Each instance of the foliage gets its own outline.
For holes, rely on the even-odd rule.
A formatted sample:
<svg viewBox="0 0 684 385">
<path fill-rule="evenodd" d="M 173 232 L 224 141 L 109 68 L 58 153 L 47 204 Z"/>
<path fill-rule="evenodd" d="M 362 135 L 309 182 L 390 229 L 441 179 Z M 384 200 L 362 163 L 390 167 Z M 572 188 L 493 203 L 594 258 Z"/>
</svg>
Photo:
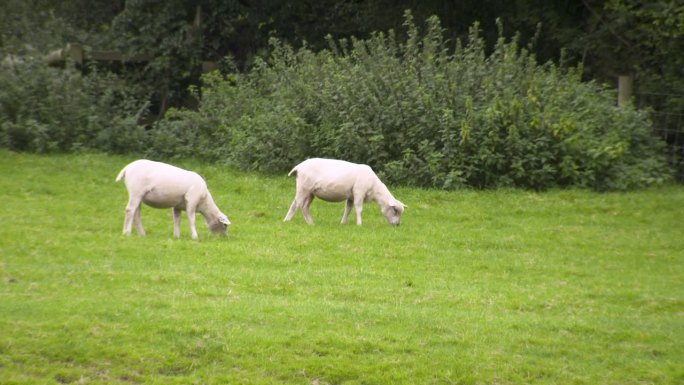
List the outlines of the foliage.
<svg viewBox="0 0 684 385">
<path fill-rule="evenodd" d="M 427 187 L 450 188 L 465 186 L 484 188 L 513 186 L 537 189 L 572 185 L 603 189 L 626 189 L 666 180 L 668 170 L 660 154 L 662 144 L 651 136 L 651 126 L 646 115 L 632 109 L 617 109 L 612 93 L 594 83 L 582 83 L 576 70 L 566 70 L 550 64 L 538 65 L 533 55 L 519 46 L 517 39 L 509 41 L 500 36 L 490 55 L 475 23 L 465 46 L 459 43 L 454 51 L 448 49 L 438 18 L 429 18 L 427 30 L 422 35 L 407 12 L 405 43 L 392 32 L 374 34 L 369 39 L 329 40 L 330 49 L 315 53 L 305 46 L 296 51 L 276 39 L 271 39 L 272 53 L 267 61 L 257 61 L 251 73 L 223 78 L 218 72 L 205 76 L 199 111 L 178 111 L 172 119 L 162 121 L 156 131 L 180 141 L 174 151 L 181 156 L 191 155 L 182 151 L 182 143 L 192 140 L 206 144 L 198 150 L 209 159 L 221 160 L 245 170 L 283 171 L 307 157 L 318 156 L 340 158 L 369 164 L 391 182 Z"/>
<path fill-rule="evenodd" d="M 110 45 L 120 51 L 131 54 L 143 54 L 150 58 L 141 69 L 126 71 L 126 77 L 131 81 L 144 87 L 154 102 L 155 111 L 161 116 L 170 105 L 184 105 L 186 96 L 187 88 L 199 78 L 201 67 L 201 37 L 197 28 L 192 22 L 195 8 L 190 2 L 179 0 L 156 2 L 132 0 L 126 2 L 126 7 L 114 17 L 109 35 Z"/>
<path fill-rule="evenodd" d="M 43 55 L 52 49 L 62 48 L 68 43 L 79 43 L 85 45 L 99 44 L 105 40 L 104 36 L 110 21 L 122 6 L 123 1 L 101 0 L 0 0 L 0 57 L 7 55 Z"/>
<path fill-rule="evenodd" d="M 569 49 L 584 56 L 586 76 L 607 81 L 614 82 L 615 75 L 632 75 L 634 79 L 635 102 L 639 108 L 653 109 L 654 129 L 667 141 L 671 164 L 676 168 L 679 179 L 684 181 L 684 74 L 684 2 L 672 0 L 646 1 L 642 0 L 611 0 L 596 4 L 586 3 L 591 11 L 590 28 L 576 39 L 567 43 Z"/>
<path fill-rule="evenodd" d="M 684 56 L 677 54 L 684 50 L 684 6 L 681 2 L 674 0 L 649 1 L 645 0 L 611 0 L 595 4 L 587 2 L 590 14 L 588 31 L 573 41 L 567 41 L 567 47 L 585 57 L 586 66 L 591 76 L 605 79 L 618 74 L 633 74 L 637 76 L 636 83 L 640 92 L 680 93 L 684 80 L 682 72 L 684 65 Z"/>
<path fill-rule="evenodd" d="M 337 39 L 355 36 L 365 39 L 373 32 L 400 28 L 404 9 L 411 9 L 420 21 L 437 14 L 450 36 L 466 37 L 469 25 L 478 20 L 482 26 L 482 35 L 490 45 L 498 39 L 495 18 L 500 17 L 506 20 L 507 35 L 519 30 L 523 45 L 535 41 L 534 54 L 543 60 L 558 60 L 561 50 L 567 49 L 564 59 L 573 64 L 582 63 L 587 78 L 613 82 L 616 75 L 631 71 L 637 75 L 637 88 L 647 92 L 679 92 L 682 85 L 682 41 L 684 8 L 678 0 L 621 0 L 545 1 L 519 0 L 461 1 L 457 2 L 366 0 L 322 0 L 315 2 L 304 0 L 259 0 L 247 2 L 234 0 L 180 0 L 158 1 L 136 0 L 2 0 L 3 11 L 0 15 L 0 53 L 18 54 L 33 50 L 43 50 L 63 47 L 67 43 L 78 43 L 102 49 L 117 49 L 132 53 L 145 53 L 154 57 L 136 79 L 158 93 L 157 99 L 173 106 L 184 105 L 187 85 L 197 84 L 200 62 L 204 60 L 219 62 L 228 57 L 225 67 L 235 64 L 242 70 L 252 67 L 255 56 L 267 50 L 269 36 L 298 46 L 307 41 L 314 51 L 327 47 L 324 37 L 327 32 Z M 535 33 L 541 27 L 543 35 Z"/>
<path fill-rule="evenodd" d="M 2 146 L 40 151 L 86 147 L 120 151 L 123 145 L 100 144 L 135 132 L 136 139 L 150 134 L 152 141 L 135 141 L 151 155 L 171 157 L 200 152 L 211 159 L 225 159 L 245 169 L 282 170 L 309 154 L 328 154 L 371 163 L 394 182 L 449 188 L 461 186 L 521 186 L 533 188 L 572 184 L 602 189 L 627 188 L 661 180 L 662 161 L 649 156 L 660 147 L 646 134 L 649 124 L 642 114 L 611 109 L 612 99 L 598 84 L 577 85 L 580 76 L 608 81 L 621 72 L 635 72 L 637 91 L 676 93 L 682 88 L 682 7 L 672 0 L 553 1 L 540 3 L 525 1 L 460 2 L 445 8 L 433 2 L 347 1 L 223 1 L 69 0 L 4 0 L 0 20 L 0 54 L 7 72 L 0 75 L 10 91 L 0 96 L 10 104 L 2 118 Z M 94 111 L 91 103 L 65 117 L 56 106 L 66 99 L 17 91 L 22 77 L 13 78 L 17 62 L 37 63 L 38 58 L 51 49 L 63 47 L 68 42 L 150 56 L 146 64 L 89 65 L 84 78 L 100 91 L 73 91 L 96 99 L 103 95 L 125 94 L 127 102 L 117 99 L 101 118 L 101 139 L 90 140 L 97 128 L 86 119 L 75 119 Z M 144 99 L 150 100 L 150 116 L 161 117 L 169 107 L 196 106 L 191 89 L 203 101 L 199 113 L 174 109 L 156 129 L 148 132 L 128 126 Z M 439 13 L 446 24 L 427 19 L 424 37 L 412 20 L 404 27 L 408 34 L 374 32 L 396 26 L 405 7 L 413 8 L 420 18 Z M 38 68 L 45 83 L 57 88 L 67 77 L 75 88 L 79 76 Z M 218 61 L 226 80 L 213 74 L 204 79 L 205 89 L 197 90 L 203 60 Z M 30 103 L 53 106 L 15 116 L 18 95 Z M 559 65 L 537 66 L 533 57 L 556 60 L 562 47 L 568 48 Z M 80 138 L 66 138 L 66 130 L 52 123 L 70 120 Z M 453 51 L 452 43 L 443 37 L 468 37 L 467 45 Z M 653 105 L 668 114 L 681 112 L 681 102 L 671 106 Z M 581 63 L 582 73 L 566 70 L 563 63 Z M 496 15 L 505 17 L 507 31 L 493 24 Z M 503 40 L 510 30 L 522 31 L 512 42 Z M 123 127 L 124 135 L 112 136 L 111 126 Z M 464 30 L 479 18 L 481 30 Z M 622 121 L 628 121 L 623 129 L 604 131 Z M 664 128 L 676 134 L 682 130 L 674 123 Z M 236 106 L 225 107 L 224 92 Z M 287 42 L 305 46 L 293 51 Z M 634 154 L 647 154 L 643 163 Z M 237 69 L 251 71 L 228 76 Z M 104 97 L 98 108 L 107 109 Z M 217 98 L 213 108 L 207 98 Z"/>
<path fill-rule="evenodd" d="M 508 190 L 452 192 L 402 188 L 393 192 L 409 205 L 400 227 L 389 226 L 375 205 L 366 207 L 363 226 L 338 225 L 345 205 L 314 202 L 316 226 L 307 226 L 299 214 L 292 222 L 281 222 L 295 190 L 293 178 L 256 175 L 196 161 L 177 161 L 177 165 L 198 171 L 206 178 L 215 200 L 233 222 L 227 238 L 213 237 L 202 227 L 199 243 L 191 240 L 183 217 L 181 239 L 174 239 L 170 211 L 143 208 L 142 218 L 148 237 L 122 237 L 121 228 L 127 196 L 125 186 L 112 180 L 130 157 L 89 154 L 44 156 L 0 151 L 0 222 L 0 283 L 0 362 L 4 384 L 412 384 L 681 384 L 684 355 L 684 289 L 684 240 L 681 223 L 684 188 L 676 186 L 620 194 L 570 190 L 540 193 Z"/>
<path fill-rule="evenodd" d="M 71 68 L 57 69 L 48 67 L 40 60 L 27 57 L 18 62 L 4 63 L 0 76 L 0 147 L 16 151 L 59 152 L 92 149 L 114 152 L 141 151 L 145 143 L 146 134 L 144 128 L 138 125 L 138 121 L 147 104 L 137 98 L 131 87 L 112 74 L 100 73 L 95 69 L 85 75 Z"/>
</svg>

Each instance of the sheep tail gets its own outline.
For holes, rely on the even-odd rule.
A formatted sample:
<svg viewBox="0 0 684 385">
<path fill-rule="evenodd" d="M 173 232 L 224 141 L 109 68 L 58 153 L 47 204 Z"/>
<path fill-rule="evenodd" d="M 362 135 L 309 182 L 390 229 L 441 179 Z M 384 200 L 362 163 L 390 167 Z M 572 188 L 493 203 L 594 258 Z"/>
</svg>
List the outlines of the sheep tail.
<svg viewBox="0 0 684 385">
<path fill-rule="evenodd" d="M 294 172 L 295 174 L 297 170 L 297 166 L 295 166 L 288 174 L 288 176 L 291 176 Z"/>
<path fill-rule="evenodd" d="M 127 167 L 124 167 L 120 172 L 117 177 L 115 181 L 118 182 L 123 179 L 125 178 L 125 174 Z"/>
</svg>

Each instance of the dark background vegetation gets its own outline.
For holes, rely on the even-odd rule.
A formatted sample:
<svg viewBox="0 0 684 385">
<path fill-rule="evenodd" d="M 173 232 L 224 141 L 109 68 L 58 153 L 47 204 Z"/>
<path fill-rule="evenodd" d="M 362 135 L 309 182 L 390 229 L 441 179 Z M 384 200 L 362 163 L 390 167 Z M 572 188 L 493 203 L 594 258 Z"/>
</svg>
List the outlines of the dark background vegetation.
<svg viewBox="0 0 684 385">
<path fill-rule="evenodd" d="M 169 158 L 191 154 L 246 169 L 281 171 L 306 156 L 336 156 L 370 164 L 392 182 L 443 188 L 513 186 L 531 188 L 577 185 L 601 189 L 629 188 L 667 180 L 670 172 L 663 164 L 662 154 L 668 153 L 670 164 L 681 168 L 681 124 L 684 57 L 684 6 L 679 0 L 647 0 L 387 1 L 299 1 L 69 0 L 0 0 L 0 145 L 11 150 L 44 152 L 94 150 Z M 83 45 L 86 51 L 111 50 L 130 58 L 143 54 L 147 61 L 87 61 L 47 67 L 44 55 L 69 43 Z M 613 109 L 616 76 L 634 75 L 637 101 L 643 111 Z M 668 150 L 650 134 L 655 128 L 648 108 L 681 118 L 666 120 L 662 136 L 669 144 Z M 212 67 L 220 70 L 203 79 L 202 74 Z M 298 134 L 307 146 L 292 142 Z"/>
</svg>

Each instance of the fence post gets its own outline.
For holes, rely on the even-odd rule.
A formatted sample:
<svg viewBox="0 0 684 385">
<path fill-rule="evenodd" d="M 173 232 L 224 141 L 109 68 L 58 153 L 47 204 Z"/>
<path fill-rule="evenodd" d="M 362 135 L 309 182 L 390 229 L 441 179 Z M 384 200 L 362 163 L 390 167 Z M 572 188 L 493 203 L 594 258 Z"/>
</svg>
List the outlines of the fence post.
<svg viewBox="0 0 684 385">
<path fill-rule="evenodd" d="M 630 104 L 632 96 L 633 90 L 633 76 L 630 75 L 618 76 L 618 107 L 624 107 Z"/>
</svg>

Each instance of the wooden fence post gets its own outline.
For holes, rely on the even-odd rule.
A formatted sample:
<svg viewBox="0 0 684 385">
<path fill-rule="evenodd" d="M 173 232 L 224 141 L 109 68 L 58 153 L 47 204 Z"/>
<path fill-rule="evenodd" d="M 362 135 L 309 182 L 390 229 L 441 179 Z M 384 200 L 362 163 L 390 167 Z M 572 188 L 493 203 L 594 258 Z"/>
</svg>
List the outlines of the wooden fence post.
<svg viewBox="0 0 684 385">
<path fill-rule="evenodd" d="M 633 91 L 633 76 L 630 75 L 618 76 L 618 107 L 624 107 L 630 104 L 631 102 Z"/>
</svg>

